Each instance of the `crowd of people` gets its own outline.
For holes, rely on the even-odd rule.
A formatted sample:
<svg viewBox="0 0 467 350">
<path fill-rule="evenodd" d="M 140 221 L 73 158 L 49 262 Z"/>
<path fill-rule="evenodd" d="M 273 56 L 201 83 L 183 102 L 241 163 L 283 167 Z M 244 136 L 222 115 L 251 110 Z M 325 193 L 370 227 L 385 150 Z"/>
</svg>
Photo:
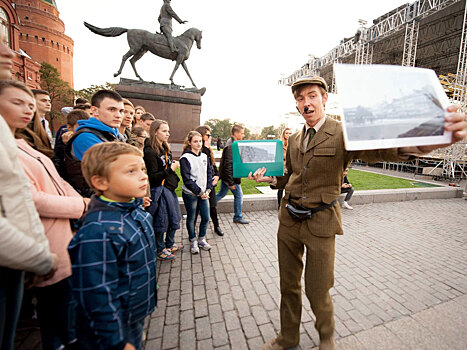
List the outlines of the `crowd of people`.
<svg viewBox="0 0 467 350">
<path fill-rule="evenodd" d="M 176 190 L 180 179 L 176 171 L 179 167 L 182 182 L 182 196 L 187 212 L 186 223 L 192 255 L 212 249 L 206 238 L 209 219 L 213 221 L 215 234 L 224 235 L 217 216 L 215 188 L 221 176 L 215 164 L 210 127 L 202 125 L 187 134 L 180 163 L 174 159 L 169 145 L 170 129 L 167 121 L 160 119 L 111 90 L 98 90 L 89 101 L 78 97 L 74 106 L 61 108 L 66 120 L 53 138 L 47 115 L 51 110 L 51 98 L 46 90 L 30 90 L 24 83 L 10 79 L 12 52 L 1 42 L 0 89 L 0 156 L 2 164 L 0 190 L 0 349 L 12 349 L 20 311 L 27 316 L 30 309 L 38 317 L 43 349 L 140 349 L 144 318 L 152 312 L 157 302 L 156 281 L 156 260 L 171 261 L 185 246 L 175 243 L 175 234 L 181 224 L 181 215 Z M 232 180 L 232 174 L 224 172 L 223 185 L 242 194 L 238 187 L 225 185 Z M 231 148 L 223 151 L 231 159 Z M 198 215 L 200 219 L 199 230 L 195 228 Z"/>
<path fill-rule="evenodd" d="M 23 298 L 24 286 L 35 299 L 43 349 L 122 349 L 126 350 L 141 349 L 144 320 L 157 305 L 156 262 L 174 260 L 185 246 L 175 243 L 175 234 L 181 224 L 181 214 L 176 191 L 181 177 L 183 202 L 187 211 L 186 226 L 192 255 L 212 249 L 206 238 L 208 223 L 211 218 L 216 235 L 223 236 L 216 209 L 217 204 L 230 190 L 234 196 L 234 224 L 249 224 L 242 214 L 243 193 L 240 179 L 233 178 L 232 143 L 244 139 L 244 127 L 233 125 L 230 139 L 226 142 L 218 170 L 212 148 L 212 129 L 204 124 L 187 133 L 179 162 L 174 159 L 169 143 L 170 127 L 167 121 L 160 119 L 111 90 L 98 90 L 89 101 L 77 99 L 74 108 L 62 109 L 67 121 L 52 139 L 46 115 L 51 109 L 49 93 L 43 90 L 30 90 L 24 83 L 11 80 L 12 53 L 4 43 L 0 43 L 0 239 L 0 350 L 13 350 L 15 331 L 22 304 L 27 308 L 29 298 Z M 352 209 L 348 203 L 353 190 L 344 173 L 352 159 L 385 160 L 406 160 L 440 147 L 432 146 L 353 152 L 345 151 L 340 123 L 325 117 L 324 108 L 327 98 L 327 84 L 322 78 L 312 77 L 297 82 L 291 87 L 297 106 L 305 121 L 304 129 L 292 135 L 289 128 L 282 133 L 286 173 L 280 177 L 265 176 L 266 168 L 259 169 L 248 177 L 286 191 L 278 193 L 279 211 L 278 250 L 281 285 L 281 333 L 264 345 L 263 349 L 283 349 L 298 345 L 301 309 L 301 277 L 304 266 L 303 257 L 306 247 L 305 290 L 315 315 L 321 350 L 334 349 L 333 306 L 329 291 L 333 284 L 335 234 L 342 234 L 341 216 L 337 200 L 341 190 L 347 192 L 344 208 Z M 448 108 L 446 131 L 453 131 L 453 143 L 465 137 L 464 114 L 456 113 L 457 105 Z M 197 216 L 201 220 L 197 231 L 196 226 Z M 220 180 L 219 193 L 214 189 Z"/>
</svg>

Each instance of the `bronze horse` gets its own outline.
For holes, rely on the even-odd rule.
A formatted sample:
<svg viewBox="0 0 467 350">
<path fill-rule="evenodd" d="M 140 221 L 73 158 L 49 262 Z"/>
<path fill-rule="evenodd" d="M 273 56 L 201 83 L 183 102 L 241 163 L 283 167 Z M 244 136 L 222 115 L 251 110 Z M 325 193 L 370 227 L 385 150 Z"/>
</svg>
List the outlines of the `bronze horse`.
<svg viewBox="0 0 467 350">
<path fill-rule="evenodd" d="M 198 50 L 201 48 L 202 31 L 195 28 L 190 28 L 181 35 L 174 38 L 174 43 L 177 48 L 177 52 L 171 51 L 166 38 L 161 33 L 154 34 L 145 30 L 135 29 L 128 29 L 119 27 L 101 28 L 96 27 L 84 21 L 84 25 L 93 32 L 99 35 L 109 37 L 115 37 L 127 32 L 127 39 L 130 49 L 122 58 L 122 62 L 118 72 L 114 74 L 115 77 L 121 74 L 123 68 L 127 60 L 131 57 L 130 62 L 137 77 L 143 81 L 136 69 L 135 63 L 148 51 L 160 57 L 176 61 L 175 66 L 170 77 L 170 81 L 174 86 L 173 76 L 181 64 L 194 87 L 196 86 L 189 72 L 185 62 L 189 57 L 193 42 L 196 41 Z"/>
</svg>

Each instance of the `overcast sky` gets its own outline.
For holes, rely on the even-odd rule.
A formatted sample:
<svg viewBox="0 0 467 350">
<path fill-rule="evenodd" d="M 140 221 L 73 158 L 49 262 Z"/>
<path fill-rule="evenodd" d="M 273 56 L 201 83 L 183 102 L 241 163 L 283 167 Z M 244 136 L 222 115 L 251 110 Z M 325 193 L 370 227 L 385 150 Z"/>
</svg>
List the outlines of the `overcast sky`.
<svg viewBox="0 0 467 350">
<path fill-rule="evenodd" d="M 173 0 L 171 5 L 180 18 L 189 22 L 183 25 L 173 20 L 174 35 L 179 35 L 192 26 L 203 31 L 202 50 L 193 47 L 187 65 L 193 79 L 199 88 L 206 87 L 207 91 L 202 100 L 201 120 L 229 118 L 253 128 L 286 122 L 292 125 L 292 119 L 285 114 L 295 111 L 295 105 L 289 88 L 278 84 L 281 74 L 289 75 L 308 61 L 308 54 L 323 56 L 339 43 L 342 38 L 353 36 L 357 29 L 359 19 L 364 19 L 371 23 L 373 19 L 403 4 L 404 0 L 385 0 L 380 2 L 367 0 L 335 1 L 292 0 L 288 1 L 244 0 L 229 1 L 219 0 Z M 87 0 L 75 1 L 57 0 L 61 19 L 65 22 L 66 32 L 74 41 L 74 88 L 78 89 L 107 82 L 117 83 L 119 79 L 113 77 L 121 62 L 122 57 L 128 50 L 126 34 L 113 38 L 102 37 L 92 33 L 81 24 L 85 21 L 102 28 L 115 26 L 159 31 L 158 15 L 164 1 L 134 0 Z M 168 83 L 174 63 L 148 53 L 137 63 L 138 72 L 145 80 L 163 83 Z M 173 78 L 176 84 L 190 86 L 190 82 L 181 66 Z M 136 79 L 128 61 L 121 77 Z"/>
</svg>

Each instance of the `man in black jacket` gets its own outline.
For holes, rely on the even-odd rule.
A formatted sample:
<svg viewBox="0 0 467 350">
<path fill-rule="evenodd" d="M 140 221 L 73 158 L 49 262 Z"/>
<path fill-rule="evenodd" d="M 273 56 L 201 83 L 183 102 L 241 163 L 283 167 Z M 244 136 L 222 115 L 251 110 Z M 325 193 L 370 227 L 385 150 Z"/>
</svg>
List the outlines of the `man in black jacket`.
<svg viewBox="0 0 467 350">
<path fill-rule="evenodd" d="M 231 133 L 232 137 L 227 141 L 223 150 L 220 166 L 220 172 L 221 186 L 219 191 L 215 196 L 218 203 L 227 193 L 230 189 L 234 196 L 234 212 L 233 223 L 248 224 L 248 220 L 243 218 L 242 213 L 242 206 L 243 194 L 241 186 L 241 178 L 233 178 L 232 145 L 233 141 L 238 141 L 244 139 L 244 127 L 240 125 L 233 125 Z"/>
</svg>

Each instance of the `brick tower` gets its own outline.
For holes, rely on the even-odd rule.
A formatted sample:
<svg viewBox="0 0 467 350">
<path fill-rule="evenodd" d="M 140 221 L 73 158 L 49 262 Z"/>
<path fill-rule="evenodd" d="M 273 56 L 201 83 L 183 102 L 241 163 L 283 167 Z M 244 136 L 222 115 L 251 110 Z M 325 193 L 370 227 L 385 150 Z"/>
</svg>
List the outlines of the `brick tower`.
<svg viewBox="0 0 467 350">
<path fill-rule="evenodd" d="M 14 0 L 16 11 L 20 21 L 20 47 L 34 60 L 40 63 L 46 62 L 57 68 L 63 80 L 68 82 L 73 89 L 73 40 L 64 34 L 65 28 L 63 21 L 59 17 L 59 12 L 55 0 Z"/>
</svg>

